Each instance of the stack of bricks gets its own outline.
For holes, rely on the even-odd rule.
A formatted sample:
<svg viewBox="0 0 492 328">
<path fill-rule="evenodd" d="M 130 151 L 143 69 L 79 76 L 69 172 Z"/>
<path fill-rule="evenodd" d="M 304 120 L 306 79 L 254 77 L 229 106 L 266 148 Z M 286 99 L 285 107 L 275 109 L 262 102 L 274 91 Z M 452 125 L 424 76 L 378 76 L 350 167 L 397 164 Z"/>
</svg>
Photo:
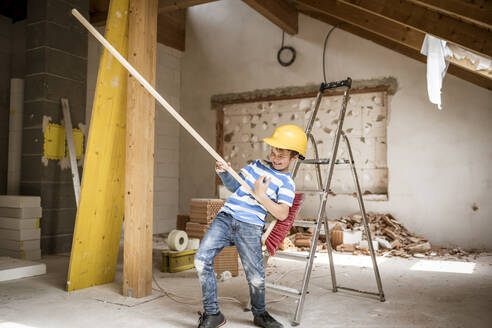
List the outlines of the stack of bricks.
<svg viewBox="0 0 492 328">
<path fill-rule="evenodd" d="M 8 196 L 2 195 L 0 198 L 0 256 L 6 256 L 29 260 L 41 260 L 40 237 L 41 233 L 40 228 L 40 219 L 42 215 L 42 209 L 40 203 L 40 197 L 28 196 Z"/>
<path fill-rule="evenodd" d="M 201 240 L 215 217 L 226 201 L 219 199 L 191 199 L 190 208 L 189 222 L 186 223 L 186 232 L 190 238 L 198 238 Z M 215 271 L 218 275 L 225 271 L 230 271 L 233 277 L 238 275 L 238 253 L 235 246 L 229 246 L 231 247 L 226 247 L 215 257 L 214 266 Z"/>
</svg>

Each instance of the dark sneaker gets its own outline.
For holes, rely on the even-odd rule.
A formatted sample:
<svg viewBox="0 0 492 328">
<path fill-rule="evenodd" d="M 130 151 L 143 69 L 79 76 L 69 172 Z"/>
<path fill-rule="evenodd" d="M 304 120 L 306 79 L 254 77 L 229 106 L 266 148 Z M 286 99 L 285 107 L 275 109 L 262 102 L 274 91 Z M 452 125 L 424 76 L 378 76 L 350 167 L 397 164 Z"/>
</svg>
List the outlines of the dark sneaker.
<svg viewBox="0 0 492 328">
<path fill-rule="evenodd" d="M 209 315 L 205 313 L 201 314 L 201 312 L 197 312 L 200 316 L 199 320 L 199 324 L 198 328 L 215 328 L 220 327 L 226 323 L 225 317 L 223 315 L 220 311 L 218 313 L 213 315 Z"/>
<path fill-rule="evenodd" d="M 264 313 L 257 315 L 254 316 L 254 324 L 257 326 L 265 328 L 283 328 L 283 325 L 274 319 L 269 313 L 265 311 Z"/>
</svg>

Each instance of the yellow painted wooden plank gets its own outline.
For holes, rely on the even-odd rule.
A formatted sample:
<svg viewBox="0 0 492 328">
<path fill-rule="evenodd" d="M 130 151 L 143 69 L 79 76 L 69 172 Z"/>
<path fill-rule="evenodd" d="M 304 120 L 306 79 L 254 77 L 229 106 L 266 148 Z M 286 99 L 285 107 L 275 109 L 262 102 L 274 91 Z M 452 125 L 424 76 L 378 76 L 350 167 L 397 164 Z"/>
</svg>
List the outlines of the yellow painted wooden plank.
<svg viewBox="0 0 492 328">
<path fill-rule="evenodd" d="M 127 71 L 104 49 L 100 63 L 94 101 L 81 187 L 80 203 L 76 219 L 67 282 L 67 291 L 80 289 L 113 281 L 116 267 L 124 210 L 125 150 L 126 126 Z M 128 16 L 129 0 L 112 0 L 109 9 L 105 37 L 122 55 L 126 57 L 128 42 Z"/>
</svg>

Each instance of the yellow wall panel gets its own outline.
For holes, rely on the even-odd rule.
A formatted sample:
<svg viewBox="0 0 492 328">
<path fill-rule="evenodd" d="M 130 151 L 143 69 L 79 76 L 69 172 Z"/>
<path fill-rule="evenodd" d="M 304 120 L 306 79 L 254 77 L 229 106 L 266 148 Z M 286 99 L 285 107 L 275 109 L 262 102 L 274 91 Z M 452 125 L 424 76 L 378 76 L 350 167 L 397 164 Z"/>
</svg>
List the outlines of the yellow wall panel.
<svg viewBox="0 0 492 328">
<path fill-rule="evenodd" d="M 51 123 L 46 126 L 44 133 L 44 156 L 48 159 L 58 160 L 65 157 L 65 139 L 66 135 L 64 127 L 57 124 Z"/>
<path fill-rule="evenodd" d="M 124 210 L 125 143 L 126 127 L 127 71 L 105 49 L 100 62 L 90 127 L 81 187 L 80 204 L 77 213 L 67 283 L 67 291 L 80 289 L 113 281 L 116 267 Z M 128 16 L 129 0 L 111 0 L 105 34 L 106 39 L 125 57 L 127 53 L 128 31 Z"/>
</svg>

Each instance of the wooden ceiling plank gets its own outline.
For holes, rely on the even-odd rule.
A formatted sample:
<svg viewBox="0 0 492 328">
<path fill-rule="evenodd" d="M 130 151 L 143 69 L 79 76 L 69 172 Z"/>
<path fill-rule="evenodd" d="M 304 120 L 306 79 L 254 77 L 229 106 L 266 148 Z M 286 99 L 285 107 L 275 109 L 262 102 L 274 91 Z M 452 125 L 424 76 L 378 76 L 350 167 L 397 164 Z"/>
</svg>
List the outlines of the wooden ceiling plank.
<svg viewBox="0 0 492 328">
<path fill-rule="evenodd" d="M 298 33 L 298 12 L 296 8 L 285 1 L 281 0 L 242 0 L 247 4 L 258 12 L 271 22 L 281 28 L 285 32 L 291 35 L 294 35 Z"/>
<path fill-rule="evenodd" d="M 333 26 L 342 23 L 338 28 L 373 42 L 384 47 L 423 63 L 427 62 L 426 56 L 422 55 L 420 51 L 409 46 L 392 40 L 378 34 L 359 27 L 346 22 L 330 15 L 307 9 L 299 8 L 300 12 L 306 15 L 324 22 Z M 492 80 L 471 72 L 463 68 L 451 63 L 448 69 L 448 73 L 474 84 L 492 91 Z"/>
<path fill-rule="evenodd" d="M 474 1 L 466 0 L 408 0 L 411 2 L 454 17 L 482 26 L 482 27 L 492 29 L 492 1 L 482 0 L 472 0 Z"/>
<path fill-rule="evenodd" d="M 425 34 L 419 31 L 401 25 L 397 23 L 379 16 L 334 0 L 297 0 L 296 2 L 300 7 L 323 14 L 327 14 L 340 20 L 346 22 L 363 29 L 411 48 L 417 50 L 421 49 Z"/>
<path fill-rule="evenodd" d="M 167 12 L 181 9 L 185 9 L 189 7 L 203 4 L 216 1 L 218 0 L 159 0 L 158 5 L 158 10 L 159 14 Z"/>
<path fill-rule="evenodd" d="M 406 0 L 338 0 L 341 2 L 391 20 L 426 33 L 431 34 L 439 38 L 456 44 L 485 56 L 492 57 L 492 31 L 453 18 L 436 12 Z"/>
<path fill-rule="evenodd" d="M 305 8 L 309 10 L 313 10 L 322 14 L 327 14 L 340 20 L 368 31 L 412 49 L 420 52 L 425 35 L 423 32 L 404 26 L 386 18 L 370 13 L 358 8 L 349 6 L 336 0 L 326 0 L 322 1 L 312 0 L 300 0 L 296 1 L 300 8 Z M 448 61 L 470 71 L 475 74 L 481 75 L 489 80 L 492 76 L 489 71 L 477 71 L 468 61 L 459 60 L 453 57 L 447 57 Z"/>
</svg>

